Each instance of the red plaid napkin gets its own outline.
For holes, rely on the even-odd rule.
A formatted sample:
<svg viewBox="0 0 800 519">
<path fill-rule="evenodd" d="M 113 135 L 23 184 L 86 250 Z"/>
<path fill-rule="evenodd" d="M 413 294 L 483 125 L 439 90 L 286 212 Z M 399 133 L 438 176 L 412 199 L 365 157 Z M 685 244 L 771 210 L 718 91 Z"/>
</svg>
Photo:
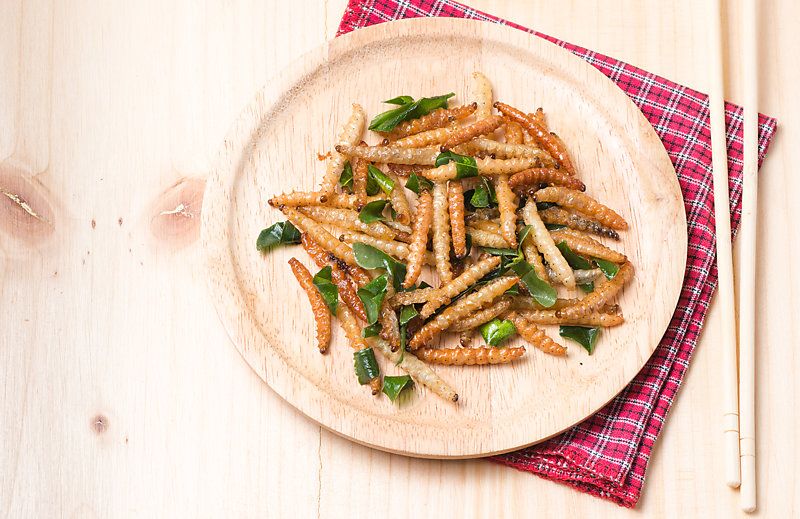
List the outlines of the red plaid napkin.
<svg viewBox="0 0 800 519">
<path fill-rule="evenodd" d="M 338 35 L 366 26 L 404 18 L 438 16 L 475 19 L 507 25 L 546 39 L 572 52 L 603 72 L 631 97 L 658 133 L 675 167 L 685 201 L 689 242 L 685 280 L 677 308 L 668 329 L 650 360 L 633 381 L 609 404 L 590 418 L 552 439 L 529 448 L 493 458 L 499 462 L 571 485 L 585 492 L 611 500 L 622 506 L 633 507 L 639 498 L 650 454 L 690 361 L 717 280 L 714 227 L 710 137 L 707 96 L 612 58 L 581 48 L 478 11 L 450 0 L 350 0 L 340 25 Z M 726 110 L 732 222 L 734 233 L 738 226 L 741 212 L 742 166 L 742 108 L 727 103 Z M 760 116 L 759 161 L 763 160 L 776 128 L 776 119 Z"/>
</svg>

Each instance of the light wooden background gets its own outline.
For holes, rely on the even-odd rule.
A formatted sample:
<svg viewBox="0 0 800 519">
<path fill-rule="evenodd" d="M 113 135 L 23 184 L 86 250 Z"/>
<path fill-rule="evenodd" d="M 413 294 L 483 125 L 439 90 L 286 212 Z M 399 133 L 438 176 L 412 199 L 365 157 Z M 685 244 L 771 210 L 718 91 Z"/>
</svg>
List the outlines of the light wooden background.
<svg viewBox="0 0 800 519">
<path fill-rule="evenodd" d="M 345 0 L 124 2 L 0 0 L 0 176 L 25 171 L 23 183 L 15 185 L 46 223 L 34 220 L 1 195 L 0 203 L 0 517 L 261 517 L 418 516 L 554 516 L 729 517 L 738 515 L 738 495 L 722 485 L 718 320 L 713 312 L 676 405 L 655 450 L 639 510 L 629 511 L 554 483 L 485 461 L 449 462 L 406 459 L 357 446 L 320 429 L 272 394 L 232 348 L 209 302 L 196 239 L 198 179 L 202 179 L 230 123 L 272 73 L 335 33 Z M 759 515 L 786 518 L 799 513 L 797 373 L 800 369 L 800 277 L 791 265 L 800 254 L 800 231 L 788 221 L 800 207 L 795 194 L 800 187 L 793 156 L 800 142 L 800 111 L 797 100 L 800 5 L 790 0 L 767 0 L 761 5 L 761 110 L 779 117 L 781 127 L 761 177 L 758 383 Z M 702 89 L 706 88 L 708 23 L 703 2 L 618 0 L 535 2 L 474 0 L 469 4 Z M 729 98 L 741 99 L 735 10 L 730 13 Z"/>
</svg>

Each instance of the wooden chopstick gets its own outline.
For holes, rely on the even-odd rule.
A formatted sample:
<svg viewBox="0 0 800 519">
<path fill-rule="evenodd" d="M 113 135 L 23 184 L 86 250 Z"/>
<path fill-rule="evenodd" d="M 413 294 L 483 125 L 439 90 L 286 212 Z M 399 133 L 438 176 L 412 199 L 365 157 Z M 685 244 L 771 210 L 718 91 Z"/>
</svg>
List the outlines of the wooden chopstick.
<svg viewBox="0 0 800 519">
<path fill-rule="evenodd" d="M 729 200 L 726 129 L 724 98 L 724 64 L 722 26 L 722 0 L 710 0 L 712 29 L 710 34 L 711 64 L 711 86 L 709 95 L 710 127 L 711 132 L 715 222 L 716 226 L 716 255 L 718 270 L 718 291 L 717 300 L 721 314 L 721 358 L 723 393 L 723 439 L 724 477 L 727 485 L 734 488 L 740 486 L 739 420 L 735 302 Z"/>
<path fill-rule="evenodd" d="M 757 215 L 758 123 L 758 97 L 757 30 L 758 16 L 756 0 L 743 0 L 742 23 L 744 102 L 743 123 L 744 129 L 742 217 L 740 235 L 740 256 L 738 264 L 739 290 L 739 380 L 741 481 L 740 508 L 748 513 L 756 510 L 755 405 L 755 285 L 757 238 Z"/>
</svg>

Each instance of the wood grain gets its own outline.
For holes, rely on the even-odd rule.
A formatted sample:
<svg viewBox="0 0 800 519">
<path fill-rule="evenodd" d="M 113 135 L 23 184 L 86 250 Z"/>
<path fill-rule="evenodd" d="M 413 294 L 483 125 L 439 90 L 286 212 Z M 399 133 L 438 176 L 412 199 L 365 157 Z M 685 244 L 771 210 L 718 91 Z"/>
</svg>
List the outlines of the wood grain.
<svg viewBox="0 0 800 519">
<path fill-rule="evenodd" d="M 685 215 L 675 172 L 658 137 L 629 98 L 597 70 L 557 46 L 509 28 L 463 20 L 419 18 L 366 29 L 334 40 L 303 58 L 259 92 L 228 134 L 218 163 L 210 175 L 204 201 L 202 239 L 207 258 L 211 291 L 220 315 L 236 345 L 251 367 L 290 403 L 327 428 L 359 442 L 393 452 L 424 457 L 475 457 L 516 449 L 554 435 L 599 409 L 633 378 L 656 347 L 674 311 L 683 278 L 686 253 Z M 457 406 L 420 392 L 400 406 L 370 395 L 353 381 L 351 352 L 341 332 L 332 344 L 330 356 L 321 357 L 313 346 L 313 321 L 292 278 L 286 275 L 286 261 L 291 254 L 306 258 L 299 248 L 284 248 L 263 256 L 253 247 L 254 239 L 266 224 L 284 219 L 280 213 L 263 203 L 276 193 L 296 189 L 311 190 L 318 184 L 321 167 L 316 152 L 328 149 L 352 102 L 358 102 L 374 115 L 381 109 L 381 100 L 402 91 L 418 97 L 454 90 L 461 104 L 473 101 L 466 98 L 471 70 L 483 70 L 492 80 L 496 97 L 522 107 L 526 101 L 549 108 L 549 123 L 565 140 L 591 194 L 623 213 L 632 226 L 619 243 L 638 270 L 619 301 L 626 314 L 626 326 L 606 330 L 593 357 L 573 346 L 567 358 L 550 357 L 532 350 L 525 359 L 512 365 L 488 368 L 440 367 L 436 370 L 460 393 Z M 460 42 L 444 61 L 440 57 L 453 41 Z M 444 74 L 425 74 L 435 68 Z"/>
<path fill-rule="evenodd" d="M 0 161 L 12 155 L 22 134 L 37 134 L 30 148 L 41 151 L 48 172 L 35 179 L 61 202 L 57 221 L 63 224 L 44 249 L 33 249 L 0 230 L 0 517 L 331 517 L 373 515 L 539 517 L 741 517 L 737 494 L 721 484 L 723 465 L 719 421 L 722 398 L 719 364 L 719 316 L 714 304 L 686 378 L 653 453 L 643 496 L 636 510 L 628 510 L 557 484 L 486 461 L 431 461 L 388 454 L 355 444 L 322 429 L 285 403 L 235 354 L 207 295 L 198 242 L 172 252 L 150 233 L 151 204 L 183 177 L 204 178 L 229 127 L 257 90 L 276 72 L 335 34 L 345 0 L 279 2 L 214 0 L 204 3 L 49 1 L 0 1 Z M 797 391 L 800 277 L 785 268 L 786 258 L 800 257 L 800 231 L 789 220 L 798 210 L 799 179 L 793 168 L 800 131 L 800 111 L 794 90 L 800 79 L 796 30 L 800 6 L 787 0 L 764 0 L 760 25 L 760 110 L 779 117 L 780 129 L 761 172 L 758 239 L 760 272 L 757 284 L 757 377 L 759 517 L 793 517 L 800 505 Z M 706 91 L 708 24 L 703 5 L 685 0 L 662 2 L 569 0 L 562 3 L 470 0 L 472 6 L 623 60 L 687 85 Z M 735 102 L 743 101 L 740 78 L 738 2 L 727 2 L 727 94 Z M 30 118 L 21 112 L 24 92 L 41 92 L 37 78 L 22 74 L 23 67 L 52 71 L 52 94 L 40 93 L 33 105 L 49 108 L 47 133 L 20 128 Z M 32 46 L 47 36 L 52 30 L 52 60 L 37 58 Z M 102 413 L 107 427 L 93 426 Z"/>
</svg>

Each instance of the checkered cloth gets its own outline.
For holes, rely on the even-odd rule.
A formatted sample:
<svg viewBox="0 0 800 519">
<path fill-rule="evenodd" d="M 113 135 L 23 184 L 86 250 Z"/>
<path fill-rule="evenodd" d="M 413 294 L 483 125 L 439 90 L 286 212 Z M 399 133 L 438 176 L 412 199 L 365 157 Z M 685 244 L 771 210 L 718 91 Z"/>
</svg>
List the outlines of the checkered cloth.
<svg viewBox="0 0 800 519">
<path fill-rule="evenodd" d="M 716 286 L 715 245 L 708 99 L 705 95 L 612 58 L 567 43 L 470 8 L 450 0 L 350 0 L 340 25 L 338 35 L 366 26 L 404 18 L 435 16 L 475 19 L 507 25 L 546 39 L 572 52 L 601 71 L 626 92 L 651 123 L 662 140 L 676 170 L 684 197 L 688 228 L 688 255 L 684 284 L 678 305 L 668 329 L 651 358 L 633 381 L 610 403 L 591 417 L 553 439 L 522 450 L 493 458 L 498 462 L 573 486 L 585 492 L 611 500 L 622 506 L 634 507 L 640 495 L 651 451 L 684 376 L 704 320 L 711 296 Z M 742 108 L 728 103 L 726 109 L 732 224 L 735 233 L 741 214 L 742 170 Z M 763 159 L 776 128 L 776 119 L 759 116 L 759 164 Z"/>
</svg>

